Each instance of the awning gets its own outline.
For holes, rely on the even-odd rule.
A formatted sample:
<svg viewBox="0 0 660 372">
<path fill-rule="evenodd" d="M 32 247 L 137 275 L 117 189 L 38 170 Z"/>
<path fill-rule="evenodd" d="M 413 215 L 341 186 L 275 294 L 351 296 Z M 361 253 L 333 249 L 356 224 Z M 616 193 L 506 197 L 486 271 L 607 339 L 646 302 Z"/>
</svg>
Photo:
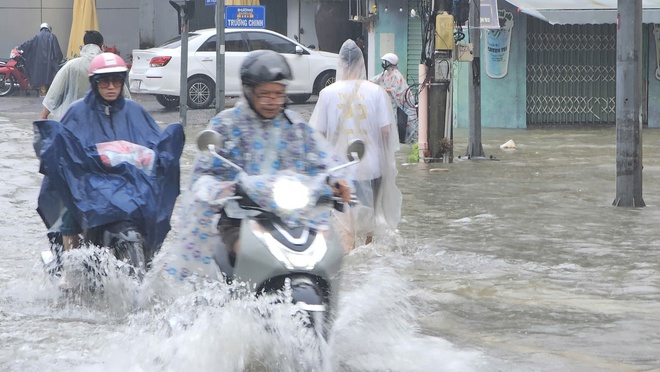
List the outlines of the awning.
<svg viewBox="0 0 660 372">
<path fill-rule="evenodd" d="M 593 24 L 616 23 L 617 15 L 617 0 L 508 0 L 506 1 L 515 6 L 522 12 L 543 20 L 551 24 Z M 660 0 L 643 0 L 643 12 L 642 14 L 644 23 L 660 23 Z"/>
</svg>

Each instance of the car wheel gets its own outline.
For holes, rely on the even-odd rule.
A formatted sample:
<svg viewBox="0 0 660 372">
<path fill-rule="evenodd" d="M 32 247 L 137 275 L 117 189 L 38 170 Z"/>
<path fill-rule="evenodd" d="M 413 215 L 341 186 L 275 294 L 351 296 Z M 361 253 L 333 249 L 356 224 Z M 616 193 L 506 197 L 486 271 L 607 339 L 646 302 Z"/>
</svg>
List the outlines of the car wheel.
<svg viewBox="0 0 660 372">
<path fill-rule="evenodd" d="M 300 104 L 304 103 L 312 96 L 309 94 L 291 94 L 293 95 L 289 95 L 288 97 L 293 103 Z"/>
<path fill-rule="evenodd" d="M 332 84 L 336 81 L 336 76 L 334 71 L 332 72 L 327 72 L 319 79 L 318 86 L 318 90 L 319 92 L 324 88 Z"/>
<path fill-rule="evenodd" d="M 214 84 L 210 78 L 199 76 L 189 79 L 188 84 L 188 99 L 187 106 L 193 109 L 204 109 L 209 107 L 214 99 L 215 89 Z"/>
<path fill-rule="evenodd" d="M 156 95 L 156 98 L 157 102 L 167 109 L 173 109 L 179 106 L 179 98 L 178 96 L 166 95 Z"/>
</svg>

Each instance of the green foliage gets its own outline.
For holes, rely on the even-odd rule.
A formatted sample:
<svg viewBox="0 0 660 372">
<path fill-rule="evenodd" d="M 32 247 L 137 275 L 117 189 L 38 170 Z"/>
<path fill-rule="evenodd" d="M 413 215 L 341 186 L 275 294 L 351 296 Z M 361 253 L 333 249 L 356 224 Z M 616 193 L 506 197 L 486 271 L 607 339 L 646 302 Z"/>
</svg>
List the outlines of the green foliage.
<svg viewBox="0 0 660 372">
<path fill-rule="evenodd" d="M 419 150 L 418 143 L 414 143 L 411 147 L 410 154 L 409 152 L 408 159 L 411 164 L 412 163 L 418 163 L 419 161 Z"/>
</svg>

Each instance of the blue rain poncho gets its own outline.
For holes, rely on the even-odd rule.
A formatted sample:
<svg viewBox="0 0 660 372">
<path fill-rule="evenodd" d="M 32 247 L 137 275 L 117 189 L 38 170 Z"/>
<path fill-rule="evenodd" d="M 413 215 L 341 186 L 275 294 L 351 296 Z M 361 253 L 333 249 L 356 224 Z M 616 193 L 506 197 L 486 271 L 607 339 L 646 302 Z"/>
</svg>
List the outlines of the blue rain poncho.
<svg viewBox="0 0 660 372">
<path fill-rule="evenodd" d="M 49 120 L 35 121 L 35 148 L 41 160 L 40 172 L 45 175 L 39 197 L 38 211 L 47 227 L 51 227 L 58 219 L 65 206 L 84 230 L 118 221 L 127 220 L 134 222 L 145 237 L 147 248 L 153 252 L 158 250 L 170 228 L 170 220 L 175 201 L 179 193 L 179 161 L 185 139 L 181 124 L 172 124 L 163 131 L 140 105 L 130 100 L 119 97 L 112 106 L 105 106 L 91 90 L 84 99 L 74 103 L 60 122 Z M 134 157 L 122 153 L 122 149 L 139 149 Z"/>
<path fill-rule="evenodd" d="M 51 83 L 58 69 L 60 61 L 64 58 L 57 38 L 48 28 L 43 27 L 37 35 L 20 45 L 18 48 L 23 51 L 23 56 L 26 60 L 26 68 L 30 83 L 33 87 L 37 88 Z"/>
</svg>

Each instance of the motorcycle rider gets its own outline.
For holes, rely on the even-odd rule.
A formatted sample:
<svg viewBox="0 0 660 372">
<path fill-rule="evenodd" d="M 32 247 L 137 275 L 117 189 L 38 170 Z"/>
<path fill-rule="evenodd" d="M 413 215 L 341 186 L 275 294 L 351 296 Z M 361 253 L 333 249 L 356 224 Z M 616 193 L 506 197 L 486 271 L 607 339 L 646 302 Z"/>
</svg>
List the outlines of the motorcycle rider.
<svg viewBox="0 0 660 372">
<path fill-rule="evenodd" d="M 41 97 L 45 95 L 58 69 L 60 61 L 64 58 L 57 38 L 52 32 L 52 28 L 46 23 L 42 23 L 38 34 L 16 48 L 23 51 L 23 55 L 26 60 L 26 67 L 30 83 L 35 88 L 39 88 Z"/>
<path fill-rule="evenodd" d="M 104 40 L 100 32 L 94 30 L 90 30 L 85 32 L 83 39 L 84 45 L 80 52 L 80 57 L 68 61 L 57 73 L 43 101 L 44 108 L 41 114 L 41 119 L 47 119 L 51 112 L 54 118 L 58 120 L 65 114 L 69 106 L 77 100 L 84 97 L 90 87 L 90 82 L 88 74 L 89 67 L 93 58 L 101 53 Z M 131 98 L 128 89 L 122 89 L 122 93 L 125 98 Z"/>
<path fill-rule="evenodd" d="M 61 218 L 60 230 L 64 250 L 79 247 L 81 233 L 88 239 L 103 226 L 120 221 L 129 221 L 136 225 L 144 240 L 147 261 L 159 248 L 170 228 L 169 221 L 179 189 L 179 160 L 184 142 L 183 127 L 179 124 L 170 125 L 163 131 L 145 109 L 135 102 L 124 98 L 122 92 L 128 69 L 122 58 L 112 53 L 101 53 L 92 60 L 88 70 L 91 88 L 84 98 L 73 103 L 60 122 L 48 120 L 35 121 L 35 149 L 41 160 L 40 172 L 45 175 L 40 193 L 38 211 L 49 229 Z M 139 150 L 137 159 L 131 158 L 129 150 Z M 62 212 L 61 204 L 67 209 Z M 99 246 L 98 241 L 91 242 Z"/>
<path fill-rule="evenodd" d="M 401 143 L 410 143 L 416 141 L 418 121 L 416 108 L 412 106 L 413 98 L 412 92 L 404 77 L 398 69 L 399 57 L 393 53 L 387 53 L 381 57 L 381 65 L 383 72 L 375 76 L 370 80 L 382 87 L 389 93 L 393 110 L 398 123 Z"/>
<path fill-rule="evenodd" d="M 280 170 L 290 169 L 302 174 L 313 175 L 343 163 L 326 140 L 310 127 L 292 111 L 284 108 L 287 97 L 285 90 L 287 84 L 293 77 L 290 67 L 283 56 L 271 50 L 257 50 L 249 53 L 241 65 L 240 73 L 244 94 L 234 107 L 221 112 L 211 119 L 208 128 L 220 132 L 224 146 L 216 149 L 219 154 L 243 168 L 248 175 L 273 174 Z M 213 269 L 209 265 L 217 244 L 225 244 L 231 263 L 235 259 L 239 244 L 240 219 L 230 218 L 223 208 L 217 226 L 213 221 L 213 216 L 219 208 L 213 202 L 235 194 L 237 170 L 207 153 L 202 152 L 196 159 L 190 184 L 183 202 L 182 215 L 191 216 L 183 219 L 179 237 L 178 251 L 174 251 L 165 267 L 166 272 L 180 280 L 194 273 L 208 275 Z M 342 178 L 337 176 L 330 181 L 334 194 L 346 201 L 350 200 L 350 189 Z M 260 205 L 268 205 L 269 201 L 256 201 Z"/>
</svg>

